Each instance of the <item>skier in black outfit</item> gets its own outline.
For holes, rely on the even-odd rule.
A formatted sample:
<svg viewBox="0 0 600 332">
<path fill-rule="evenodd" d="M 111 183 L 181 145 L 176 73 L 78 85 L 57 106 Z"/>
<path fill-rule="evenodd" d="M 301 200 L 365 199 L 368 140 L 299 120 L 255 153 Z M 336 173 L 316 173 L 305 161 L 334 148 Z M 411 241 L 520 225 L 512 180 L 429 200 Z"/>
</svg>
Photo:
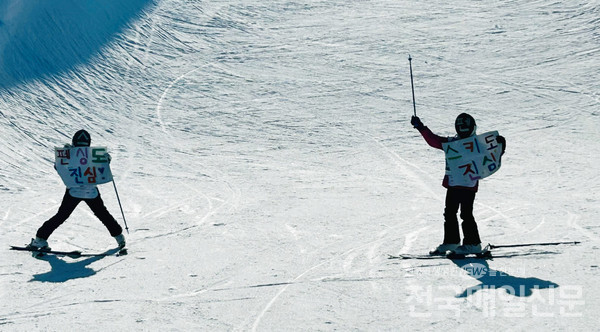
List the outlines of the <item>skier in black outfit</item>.
<svg viewBox="0 0 600 332">
<path fill-rule="evenodd" d="M 122 248 L 126 245 L 125 238 L 122 232 L 122 228 L 115 219 L 108 211 L 104 204 L 96 185 L 92 184 L 86 184 L 76 187 L 67 188 L 58 211 L 54 216 L 45 222 L 38 230 L 35 237 L 28 246 L 38 249 L 50 250 L 47 240 L 52 233 L 68 218 L 80 202 L 84 201 L 98 218 L 106 227 L 110 233 L 116 240 L 119 247 Z M 91 138 L 88 132 L 84 130 L 78 130 L 72 138 L 72 146 L 76 147 L 81 146 L 90 146 Z M 40 252 L 34 252 L 33 255 L 37 256 Z"/>
<path fill-rule="evenodd" d="M 429 253 L 433 255 L 444 255 L 449 251 L 459 254 L 465 254 L 480 253 L 482 250 L 481 245 L 481 241 L 475 219 L 473 215 L 473 206 L 479 182 L 475 180 L 467 186 L 454 186 L 450 185 L 448 172 L 444 178 L 442 184 L 447 190 L 444 213 L 444 238 L 442 243 Z M 412 116 L 411 123 L 421 134 L 429 145 L 438 149 L 442 149 L 442 144 L 476 135 L 476 124 L 474 118 L 468 114 L 462 113 L 456 118 L 455 125 L 457 135 L 453 137 L 444 137 L 434 134 L 429 128 L 425 126 L 417 116 Z M 464 237 L 463 241 L 463 245 L 460 245 L 460 233 L 457 215 L 460 206 L 460 216 L 463 221 L 462 228 Z M 505 138 L 501 136 L 497 136 L 497 141 L 502 144 L 502 154 L 504 154 L 506 146 Z"/>
</svg>

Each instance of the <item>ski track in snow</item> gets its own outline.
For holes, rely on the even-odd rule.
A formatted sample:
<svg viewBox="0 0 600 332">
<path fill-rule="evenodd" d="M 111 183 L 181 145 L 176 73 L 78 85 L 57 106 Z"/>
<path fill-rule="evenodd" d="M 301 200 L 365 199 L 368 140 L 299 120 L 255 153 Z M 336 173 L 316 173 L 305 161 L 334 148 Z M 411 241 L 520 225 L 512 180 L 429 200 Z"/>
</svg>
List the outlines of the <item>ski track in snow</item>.
<svg viewBox="0 0 600 332">
<path fill-rule="evenodd" d="M 270 299 L 266 305 L 257 316 L 252 326 L 252 331 L 257 331 L 261 321 L 267 313 L 273 314 L 273 307 L 277 301 L 291 286 L 295 285 L 307 275 L 325 265 L 330 264 L 334 261 L 340 261 L 341 267 L 340 274 L 344 274 L 352 270 L 353 264 L 357 257 L 363 255 L 368 258 L 368 266 L 363 268 L 371 271 L 379 266 L 382 261 L 382 254 L 379 250 L 382 242 L 386 242 L 390 240 L 389 232 L 397 230 L 401 226 L 391 227 L 380 235 L 377 239 L 353 248 L 337 257 L 331 259 L 320 263 L 307 269 L 291 280 L 287 281 L 271 300 Z M 421 173 L 425 173 L 416 165 L 409 162 L 381 143 L 380 139 L 371 136 L 367 133 L 349 128 L 342 129 L 350 135 L 357 135 L 369 138 L 377 143 L 377 148 L 383 150 L 384 154 L 391 155 L 393 160 L 404 175 L 410 180 L 415 182 L 422 188 L 427 191 L 438 200 L 442 200 L 427 184 L 422 178 L 413 171 L 407 169 L 407 166 L 412 168 Z M 416 230 L 405 236 L 404 246 L 401 248 L 401 252 L 409 252 L 415 249 L 414 244 L 418 239 L 418 234 L 430 228 L 428 225 Z M 323 279 L 330 278 L 329 276 L 322 276 L 317 279 Z M 244 330 L 246 326 L 242 326 L 237 330 Z M 372 287 L 377 288 L 376 283 Z"/>
<path fill-rule="evenodd" d="M 377 239 L 353 248 L 339 255 L 339 257 L 335 257 L 322 262 L 307 269 L 291 280 L 284 283 L 284 285 L 259 313 L 252 325 L 252 331 L 257 331 L 261 321 L 268 312 L 273 311 L 273 307 L 279 298 L 292 286 L 305 279 L 307 275 L 317 270 L 324 265 L 330 264 L 334 262 L 340 261 L 342 269 L 339 273 L 343 275 L 352 270 L 354 261 L 360 256 L 365 255 L 369 264 L 365 267 L 360 268 L 371 271 L 381 264 L 383 259 L 380 251 L 378 250 L 383 242 L 389 241 L 389 235 L 387 231 L 379 235 Z M 336 275 L 332 276 L 325 275 L 322 275 L 311 278 L 321 280 L 330 278 L 334 280 L 340 277 Z M 408 239 L 405 243 L 405 248 L 409 249 L 410 246 Z M 245 326 L 239 328 L 239 330 L 244 330 Z M 372 287 L 377 287 L 375 283 Z M 425 227 L 422 230 L 429 228 Z M 419 231 L 410 234 L 421 232 Z"/>
<path fill-rule="evenodd" d="M 167 129 L 162 119 L 161 110 L 161 106 L 165 98 L 174 85 L 187 76 L 195 72 L 204 68 L 209 65 L 203 65 L 203 66 L 196 68 L 185 73 L 178 77 L 170 83 L 168 87 L 164 90 L 158 101 L 156 106 L 156 110 L 157 118 L 160 124 L 162 131 L 166 134 L 172 137 L 171 133 Z"/>
</svg>

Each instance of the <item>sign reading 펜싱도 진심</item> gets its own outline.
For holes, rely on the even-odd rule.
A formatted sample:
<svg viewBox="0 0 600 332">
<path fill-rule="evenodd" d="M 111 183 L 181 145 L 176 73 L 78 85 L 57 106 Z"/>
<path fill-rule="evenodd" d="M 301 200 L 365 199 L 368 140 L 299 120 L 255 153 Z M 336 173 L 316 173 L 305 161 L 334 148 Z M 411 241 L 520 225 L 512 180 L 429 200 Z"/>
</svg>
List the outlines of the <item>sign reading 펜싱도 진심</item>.
<svg viewBox="0 0 600 332">
<path fill-rule="evenodd" d="M 109 159 L 106 147 L 64 147 L 62 148 L 55 148 L 55 167 L 65 185 L 69 188 L 85 185 L 96 185 L 106 183 L 113 180 L 112 174 L 110 168 Z"/>
</svg>

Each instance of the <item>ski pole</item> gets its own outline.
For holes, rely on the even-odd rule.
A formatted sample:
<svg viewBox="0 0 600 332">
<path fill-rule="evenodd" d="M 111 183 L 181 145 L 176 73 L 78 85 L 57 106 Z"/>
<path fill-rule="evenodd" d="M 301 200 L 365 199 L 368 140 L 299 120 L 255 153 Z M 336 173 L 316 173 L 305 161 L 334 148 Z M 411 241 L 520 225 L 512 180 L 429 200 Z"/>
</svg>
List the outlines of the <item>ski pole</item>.
<svg viewBox="0 0 600 332">
<path fill-rule="evenodd" d="M 122 215 L 127 233 L 129 234 L 129 232 L 125 217 L 121 203 L 114 178 L 113 179 L 113 184 L 118 202 Z"/>
<path fill-rule="evenodd" d="M 490 244 L 490 248 L 492 249 L 497 248 L 507 248 L 516 247 L 537 246 L 547 246 L 564 244 L 568 244 L 575 245 L 581 243 L 578 241 L 571 241 L 569 242 L 556 242 L 536 243 L 517 244 L 499 245 L 494 245 Z"/>
<path fill-rule="evenodd" d="M 413 102 L 414 116 L 416 116 L 416 107 L 415 96 L 413 79 L 412 64 L 412 59 L 409 53 L 409 59 L 408 57 L 409 62 L 410 70 L 411 83 L 412 95 Z"/>
</svg>

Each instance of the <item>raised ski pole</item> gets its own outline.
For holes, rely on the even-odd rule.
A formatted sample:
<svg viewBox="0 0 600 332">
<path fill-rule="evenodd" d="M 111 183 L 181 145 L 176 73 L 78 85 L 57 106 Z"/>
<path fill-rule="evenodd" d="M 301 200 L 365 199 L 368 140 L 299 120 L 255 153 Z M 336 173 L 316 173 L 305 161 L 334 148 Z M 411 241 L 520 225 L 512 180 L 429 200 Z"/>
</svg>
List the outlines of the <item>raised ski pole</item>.
<svg viewBox="0 0 600 332">
<path fill-rule="evenodd" d="M 409 53 L 409 59 L 408 57 L 409 62 L 410 72 L 411 82 L 412 96 L 413 102 L 414 116 L 416 116 L 416 107 L 415 96 L 413 79 L 412 64 L 412 59 Z"/>
<path fill-rule="evenodd" d="M 129 234 L 129 232 L 125 217 L 122 206 L 117 189 L 116 184 L 113 177 L 113 184 L 118 202 L 125 226 L 125 228 L 128 234 Z"/>
<path fill-rule="evenodd" d="M 509 248 L 516 247 L 537 246 L 546 246 L 557 245 L 566 244 L 575 245 L 581 243 L 578 241 L 570 241 L 568 242 L 555 242 L 535 243 L 516 244 L 500 245 L 494 245 L 490 244 L 490 248 L 492 249 L 497 248 Z"/>
</svg>

